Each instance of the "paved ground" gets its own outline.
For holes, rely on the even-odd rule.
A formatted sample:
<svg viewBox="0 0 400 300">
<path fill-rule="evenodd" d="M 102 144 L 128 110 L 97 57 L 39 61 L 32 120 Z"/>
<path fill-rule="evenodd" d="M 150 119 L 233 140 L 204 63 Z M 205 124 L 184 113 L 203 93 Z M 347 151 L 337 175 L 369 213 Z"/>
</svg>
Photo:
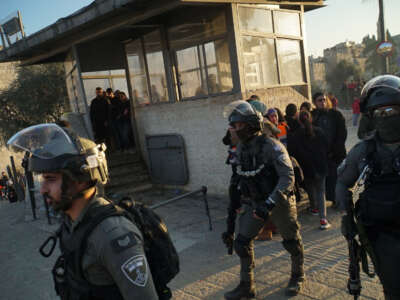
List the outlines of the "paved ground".
<svg viewBox="0 0 400 300">
<path fill-rule="evenodd" d="M 239 263 L 237 256 L 226 255 L 226 250 L 219 237 L 225 229 L 225 210 L 228 199 L 219 197 L 209 197 L 214 230 L 210 232 L 202 198 L 198 196 L 185 199 L 158 209 L 158 213 L 163 216 L 180 253 L 181 263 L 181 272 L 170 285 L 173 289 L 174 299 L 180 300 L 215 299 L 223 299 L 223 293 L 236 285 L 238 281 Z M 40 220 L 31 221 L 29 209 L 22 203 L 11 204 L 0 201 L 0 299 L 8 300 L 33 299 L 38 300 L 57 299 L 53 290 L 53 284 L 50 271 L 56 257 L 56 253 L 50 258 L 42 258 L 37 250 L 50 233 L 56 229 L 57 225 L 47 226 L 43 212 L 39 212 Z M 307 279 L 303 293 L 291 299 L 353 299 L 346 293 L 347 273 L 347 247 L 339 229 L 339 213 L 329 207 L 328 216 L 333 226 L 328 231 L 319 231 L 319 218 L 302 212 L 299 219 L 302 226 L 302 234 L 305 245 L 305 263 Z M 282 249 L 279 236 L 272 241 L 264 242 L 256 242 L 256 280 L 258 292 L 257 299 L 285 299 L 284 290 L 288 280 L 290 267 L 288 253 Z M 361 299 L 384 299 L 377 278 L 370 279 L 362 275 L 363 290 Z M 176 196 L 180 191 L 153 191 L 140 194 L 136 198 L 153 203 Z M 349 146 L 353 145 L 356 141 L 354 128 L 349 128 Z"/>
</svg>

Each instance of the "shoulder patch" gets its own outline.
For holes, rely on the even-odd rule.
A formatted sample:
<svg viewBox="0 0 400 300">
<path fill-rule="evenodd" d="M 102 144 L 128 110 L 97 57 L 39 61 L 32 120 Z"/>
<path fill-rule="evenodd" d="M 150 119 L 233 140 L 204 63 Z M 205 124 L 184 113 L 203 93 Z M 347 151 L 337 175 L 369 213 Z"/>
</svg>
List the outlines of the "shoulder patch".
<svg viewBox="0 0 400 300">
<path fill-rule="evenodd" d="M 138 286 L 143 287 L 146 285 L 148 278 L 149 273 L 147 261 L 145 256 L 143 255 L 139 255 L 129 258 L 121 267 L 121 269 L 126 278 L 134 284 Z"/>
<path fill-rule="evenodd" d="M 122 235 L 116 238 L 111 241 L 111 246 L 113 250 L 115 253 L 119 253 L 123 251 L 136 245 L 137 244 L 137 240 L 134 233 L 133 232 L 129 232 L 129 233 Z"/>
</svg>

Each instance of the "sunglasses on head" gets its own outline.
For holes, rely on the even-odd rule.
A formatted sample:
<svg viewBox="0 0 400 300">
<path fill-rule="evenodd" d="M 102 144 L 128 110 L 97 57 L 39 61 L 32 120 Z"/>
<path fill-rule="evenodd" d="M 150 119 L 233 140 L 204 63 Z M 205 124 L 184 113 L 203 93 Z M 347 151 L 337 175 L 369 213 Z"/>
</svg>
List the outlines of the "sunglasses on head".
<svg viewBox="0 0 400 300">
<path fill-rule="evenodd" d="M 378 108 L 373 111 L 373 116 L 374 118 L 379 117 L 385 117 L 396 116 L 400 115 L 400 107 L 398 106 L 392 106 L 388 107 L 384 107 Z"/>
</svg>

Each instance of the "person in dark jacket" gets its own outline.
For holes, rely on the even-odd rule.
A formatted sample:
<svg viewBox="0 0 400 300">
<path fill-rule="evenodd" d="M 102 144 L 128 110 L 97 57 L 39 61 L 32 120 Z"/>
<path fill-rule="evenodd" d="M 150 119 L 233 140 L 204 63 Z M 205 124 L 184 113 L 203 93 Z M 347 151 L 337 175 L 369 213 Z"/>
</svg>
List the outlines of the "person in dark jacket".
<svg viewBox="0 0 400 300">
<path fill-rule="evenodd" d="M 312 118 L 310 113 L 306 111 L 302 111 L 299 116 L 299 120 L 301 127 L 297 129 L 294 133 L 289 136 L 288 141 L 288 153 L 297 160 L 303 170 L 304 178 L 304 186 L 306 191 L 309 196 L 311 212 L 320 216 L 320 229 L 326 229 L 331 226 L 327 220 L 325 193 L 325 182 L 328 171 L 327 159 L 328 151 L 328 143 L 322 129 L 312 125 Z"/>
<path fill-rule="evenodd" d="M 121 140 L 121 151 L 128 151 L 134 144 L 133 132 L 132 128 L 131 119 L 131 104 L 125 93 L 121 91 L 119 92 L 120 106 L 120 112 L 118 118 L 118 122 L 119 126 L 118 127 Z"/>
<path fill-rule="evenodd" d="M 91 101 L 90 108 L 90 116 L 94 133 L 96 143 L 101 143 L 106 141 L 107 136 L 107 132 L 109 113 L 109 107 L 107 99 L 103 95 L 103 91 L 101 87 L 96 87 L 96 97 Z"/>
<path fill-rule="evenodd" d="M 322 93 L 317 93 L 313 95 L 313 102 L 316 108 L 312 112 L 313 125 L 321 128 L 327 138 L 328 150 L 328 174 L 326 180 L 326 201 L 332 201 L 335 206 L 336 201 L 335 191 L 337 176 L 337 168 L 346 156 L 345 142 L 347 137 L 347 131 L 344 117 L 338 110 L 330 109 L 328 107 L 327 97 Z"/>
<path fill-rule="evenodd" d="M 285 117 L 286 122 L 289 128 L 288 134 L 295 131 L 296 129 L 300 127 L 300 125 L 298 119 L 298 115 L 297 106 L 293 103 L 289 103 L 286 108 L 285 111 L 286 114 Z"/>
</svg>

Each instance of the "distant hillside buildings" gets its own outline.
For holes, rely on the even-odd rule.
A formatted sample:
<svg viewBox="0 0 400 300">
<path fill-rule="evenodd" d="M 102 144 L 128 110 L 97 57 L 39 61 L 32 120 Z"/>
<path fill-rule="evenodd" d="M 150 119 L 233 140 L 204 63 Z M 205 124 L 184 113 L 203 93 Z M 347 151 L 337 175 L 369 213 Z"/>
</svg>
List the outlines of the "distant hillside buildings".
<svg viewBox="0 0 400 300">
<path fill-rule="evenodd" d="M 322 86 L 320 87 L 326 88 L 326 74 L 335 67 L 336 64 L 343 60 L 353 64 L 359 67 L 362 73 L 365 72 L 365 66 L 367 58 L 363 55 L 363 51 L 366 45 L 362 44 L 357 44 L 351 41 L 345 41 L 347 42 L 340 43 L 330 48 L 324 49 L 323 57 L 317 57 L 309 56 L 310 74 L 311 82 L 314 82 Z"/>
</svg>

